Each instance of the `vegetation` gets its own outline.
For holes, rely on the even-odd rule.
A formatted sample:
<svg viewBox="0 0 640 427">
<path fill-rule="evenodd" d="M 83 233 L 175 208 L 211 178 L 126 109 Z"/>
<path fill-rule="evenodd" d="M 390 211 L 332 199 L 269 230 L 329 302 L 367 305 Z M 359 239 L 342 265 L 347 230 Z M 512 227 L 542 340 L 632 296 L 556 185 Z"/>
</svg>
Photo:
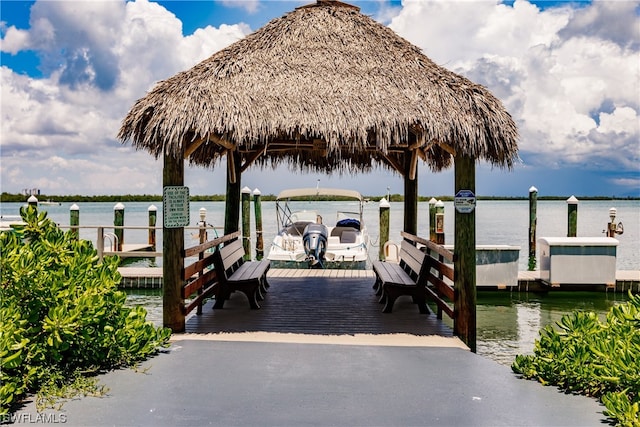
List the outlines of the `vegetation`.
<svg viewBox="0 0 640 427">
<path fill-rule="evenodd" d="M 48 195 L 42 194 L 37 196 L 39 200 L 44 201 L 49 200 L 64 203 L 93 202 L 111 202 L 115 203 L 120 202 L 162 202 L 162 195 L 100 195 L 94 196 L 72 195 Z M 0 195 L 0 203 L 5 202 L 21 202 L 26 203 L 28 196 L 21 194 L 17 194 L 2 192 Z M 578 200 L 640 200 L 640 197 L 578 196 Z M 528 200 L 528 196 L 519 197 L 497 196 L 486 196 L 478 195 L 477 200 L 506 201 Z M 190 201 L 225 201 L 225 194 L 220 195 L 190 195 Z M 442 195 L 438 196 L 418 196 L 419 202 L 427 202 L 433 197 L 439 200 L 446 201 L 453 201 L 453 196 L 447 195 Z M 538 201 L 553 200 L 566 200 L 569 196 L 539 196 Z M 395 193 L 388 196 L 390 202 L 401 202 L 405 199 L 402 194 Z M 277 196 L 270 194 L 261 196 L 261 200 L 266 201 L 274 201 Z M 377 202 L 383 197 L 387 198 L 387 194 L 383 196 L 365 196 L 368 200 Z M 332 196 L 321 198 L 313 198 L 313 200 L 340 200 L 338 197 Z"/>
<path fill-rule="evenodd" d="M 134 365 L 167 345 L 171 330 L 157 327 L 146 321 L 146 309 L 125 307 L 126 294 L 116 289 L 120 279 L 117 258 L 106 258 L 100 263 L 91 242 L 77 239 L 72 232 L 63 232 L 43 213 L 32 207 L 23 207 L 20 212 L 25 225 L 18 226 L 12 231 L 0 232 L 0 414 L 5 416 L 19 405 L 19 400 L 28 394 L 36 393 L 39 410 L 53 398 L 100 392 L 93 374 L 113 368 Z"/>
<path fill-rule="evenodd" d="M 554 385 L 568 392 L 577 393 L 600 398 L 606 409 L 603 413 L 621 426 L 640 427 L 640 295 L 630 295 L 628 302 L 612 307 L 606 317 L 606 322 L 600 321 L 595 313 L 579 311 L 563 316 L 554 326 L 546 326 L 540 333 L 540 339 L 535 342 L 534 355 L 518 355 L 512 365 L 513 371 L 529 379 L 535 379 L 546 385 Z"/>
</svg>

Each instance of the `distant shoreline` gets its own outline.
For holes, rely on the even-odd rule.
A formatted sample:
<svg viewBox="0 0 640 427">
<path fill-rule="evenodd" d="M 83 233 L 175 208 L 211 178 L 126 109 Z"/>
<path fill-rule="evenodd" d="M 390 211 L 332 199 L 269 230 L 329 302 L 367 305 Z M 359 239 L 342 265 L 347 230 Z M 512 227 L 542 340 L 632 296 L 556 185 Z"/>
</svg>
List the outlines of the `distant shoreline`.
<svg viewBox="0 0 640 427">
<path fill-rule="evenodd" d="M 63 203 L 84 202 L 162 202 L 162 195 L 150 195 L 146 194 L 140 195 L 99 195 L 95 196 L 73 195 L 53 195 L 41 194 L 36 196 L 39 201 L 50 201 Z M 587 201 L 628 200 L 640 200 L 640 197 L 626 196 L 628 197 L 604 196 L 581 196 L 577 195 L 578 200 Z M 528 200 L 528 196 L 485 196 L 479 195 L 476 200 L 501 201 L 523 201 Z M 21 194 L 17 194 L 2 192 L 0 195 L 0 203 L 21 202 L 26 202 L 29 196 Z M 190 196 L 190 201 L 206 201 L 221 202 L 225 200 L 225 195 L 194 195 Z M 433 197 L 439 200 L 446 201 L 453 201 L 453 196 L 418 196 L 418 202 L 427 202 Z M 544 196 L 538 195 L 538 201 L 549 201 L 564 200 L 568 199 L 571 195 L 555 196 Z M 403 194 L 393 194 L 389 197 L 391 202 L 400 202 L 404 200 Z M 261 195 L 261 200 L 266 201 L 273 201 L 277 198 L 275 194 Z M 365 196 L 366 199 L 376 202 L 385 196 Z M 340 198 L 332 197 L 322 197 L 317 199 L 326 201 L 341 200 Z"/>
</svg>

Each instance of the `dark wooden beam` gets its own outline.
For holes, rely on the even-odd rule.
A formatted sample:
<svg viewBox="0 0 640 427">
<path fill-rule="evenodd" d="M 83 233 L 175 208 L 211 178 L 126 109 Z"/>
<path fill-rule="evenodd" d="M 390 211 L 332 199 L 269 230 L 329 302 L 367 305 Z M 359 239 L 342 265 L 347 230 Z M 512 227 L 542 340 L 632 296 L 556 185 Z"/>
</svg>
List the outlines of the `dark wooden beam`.
<svg viewBox="0 0 640 427">
<path fill-rule="evenodd" d="M 454 250 L 455 258 L 454 263 L 455 275 L 454 286 L 456 294 L 455 306 L 456 316 L 454 320 L 454 334 L 462 339 L 472 352 L 476 352 L 476 242 L 475 209 L 471 212 L 465 213 L 455 212 L 455 233 Z M 461 155 L 454 158 L 455 194 L 462 190 L 471 190 L 475 195 L 475 159 Z"/>
<path fill-rule="evenodd" d="M 407 152 L 404 155 L 404 231 L 417 236 L 417 225 L 418 219 L 417 215 L 418 189 L 417 168 L 415 169 L 415 173 L 412 180 L 411 178 L 411 174 L 414 156 Z"/>
<path fill-rule="evenodd" d="M 241 197 L 241 156 L 238 152 L 229 151 L 229 155 L 227 157 L 227 167 L 229 171 L 227 175 L 227 180 L 225 204 L 225 220 L 224 231 L 225 235 L 238 231 L 239 231 L 240 205 Z M 231 170 L 233 170 L 233 177 L 236 178 L 232 180 L 232 175 Z"/>
<path fill-rule="evenodd" d="M 174 332 L 185 332 L 185 318 L 183 310 L 184 302 L 182 295 L 184 260 L 183 256 L 184 244 L 184 228 L 166 228 L 163 223 L 163 325 L 169 328 Z M 176 158 L 170 154 L 165 153 L 163 171 L 163 186 L 184 186 L 184 161 L 182 155 Z"/>
</svg>

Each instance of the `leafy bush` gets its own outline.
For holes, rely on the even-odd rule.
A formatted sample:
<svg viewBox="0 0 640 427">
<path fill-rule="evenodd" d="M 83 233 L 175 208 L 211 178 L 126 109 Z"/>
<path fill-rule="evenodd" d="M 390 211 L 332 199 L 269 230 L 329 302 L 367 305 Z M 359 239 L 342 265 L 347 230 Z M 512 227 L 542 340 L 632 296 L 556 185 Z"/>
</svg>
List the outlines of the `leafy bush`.
<svg viewBox="0 0 640 427">
<path fill-rule="evenodd" d="M 517 355 L 511 370 L 529 379 L 536 379 L 544 384 L 555 385 L 564 390 L 600 398 L 606 409 L 603 414 L 613 419 L 620 425 L 640 427 L 640 295 L 630 295 L 628 302 L 612 307 L 606 317 L 606 322 L 601 322 L 595 313 L 577 311 L 562 317 L 555 327 L 547 326 L 540 333 L 540 339 L 535 342 L 534 355 Z"/>
<path fill-rule="evenodd" d="M 91 242 L 77 239 L 72 232 L 65 233 L 46 217 L 46 212 L 39 213 L 34 207 L 21 208 L 21 215 L 25 224 L 7 232 L 0 232 L 0 414 L 7 414 L 18 401 L 28 393 L 65 389 L 71 384 L 82 384 L 79 378 L 108 369 L 132 365 L 168 345 L 170 329 L 156 327 L 146 320 L 146 312 L 142 307 L 130 308 L 124 306 L 126 295 L 116 288 L 121 278 L 117 270 L 118 258 L 105 258 L 101 263 Z"/>
</svg>

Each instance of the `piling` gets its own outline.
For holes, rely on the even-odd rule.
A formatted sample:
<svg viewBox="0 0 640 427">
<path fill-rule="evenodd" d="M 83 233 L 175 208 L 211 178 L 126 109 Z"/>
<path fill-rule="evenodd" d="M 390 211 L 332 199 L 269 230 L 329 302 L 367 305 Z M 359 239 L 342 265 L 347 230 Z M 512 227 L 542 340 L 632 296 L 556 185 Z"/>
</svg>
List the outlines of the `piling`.
<svg viewBox="0 0 640 427">
<path fill-rule="evenodd" d="M 264 251 L 263 230 L 262 223 L 261 200 L 261 193 L 257 187 L 253 192 L 254 209 L 254 213 L 256 224 L 256 260 L 262 260 L 264 255 Z"/>
<path fill-rule="evenodd" d="M 70 206 L 70 230 L 75 239 L 77 239 L 79 235 L 79 228 L 78 230 L 79 222 L 79 206 L 75 203 Z"/>
<path fill-rule="evenodd" d="M 27 202 L 29 206 L 32 206 L 37 208 L 38 204 L 38 198 L 33 195 L 32 195 L 28 198 Z"/>
<path fill-rule="evenodd" d="M 155 252 L 156 244 L 156 229 L 155 229 L 157 221 L 157 207 L 153 204 L 148 207 L 148 223 L 149 227 L 148 234 L 148 244 L 152 246 L 152 247 Z"/>
<path fill-rule="evenodd" d="M 432 197 L 429 201 L 429 240 L 435 243 L 436 239 L 436 222 L 435 218 L 436 210 L 435 206 L 438 201 Z"/>
<path fill-rule="evenodd" d="M 390 211 L 390 205 L 388 201 L 383 197 L 379 203 L 379 221 L 380 225 L 379 227 L 380 231 L 379 244 L 379 260 L 385 260 L 384 246 L 389 240 L 389 233 Z"/>
<path fill-rule="evenodd" d="M 536 268 L 536 238 L 537 216 L 537 201 L 538 191 L 536 187 L 532 186 L 529 190 L 529 235 L 528 250 L 529 248 L 528 257 L 528 270 L 533 272 Z"/>
<path fill-rule="evenodd" d="M 568 229 L 567 233 L 567 237 L 577 237 L 577 227 L 578 205 L 578 199 L 572 195 L 567 201 L 568 212 L 567 221 Z"/>
<path fill-rule="evenodd" d="M 250 197 L 251 191 L 248 187 L 244 187 L 241 191 L 242 209 L 242 225 L 243 243 L 244 253 L 245 251 L 244 260 L 251 260 L 250 227 Z"/>
<path fill-rule="evenodd" d="M 124 227 L 124 220 L 125 206 L 121 203 L 117 203 L 114 207 L 114 233 L 117 238 L 117 251 L 122 251 L 124 238 L 124 229 L 119 227 Z"/>
<path fill-rule="evenodd" d="M 438 201 L 435 205 L 435 243 L 442 245 L 446 244 L 445 243 L 445 236 L 444 222 L 445 210 L 443 201 Z"/>
</svg>

